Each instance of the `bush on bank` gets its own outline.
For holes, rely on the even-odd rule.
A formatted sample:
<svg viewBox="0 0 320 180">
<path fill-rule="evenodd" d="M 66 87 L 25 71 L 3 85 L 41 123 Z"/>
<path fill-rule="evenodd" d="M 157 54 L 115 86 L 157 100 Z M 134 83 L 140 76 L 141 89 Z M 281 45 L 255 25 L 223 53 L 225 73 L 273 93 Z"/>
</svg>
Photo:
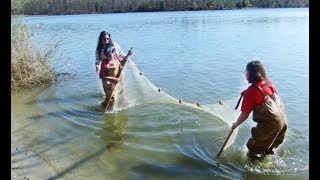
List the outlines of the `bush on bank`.
<svg viewBox="0 0 320 180">
<path fill-rule="evenodd" d="M 57 73 L 55 72 L 52 59 L 58 48 L 60 42 L 55 42 L 48 45 L 43 49 L 39 49 L 40 45 L 36 43 L 35 34 L 33 34 L 30 26 L 21 18 L 15 18 L 15 22 L 11 24 L 11 90 L 16 90 L 20 88 L 30 88 L 39 85 L 43 85 L 50 84 L 56 81 L 57 77 Z"/>
</svg>

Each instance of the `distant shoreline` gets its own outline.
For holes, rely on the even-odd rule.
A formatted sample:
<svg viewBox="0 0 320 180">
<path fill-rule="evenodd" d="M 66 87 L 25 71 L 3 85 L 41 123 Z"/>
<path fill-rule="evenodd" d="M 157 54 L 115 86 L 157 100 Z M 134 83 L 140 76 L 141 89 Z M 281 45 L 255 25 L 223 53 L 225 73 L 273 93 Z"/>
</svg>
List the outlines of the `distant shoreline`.
<svg viewBox="0 0 320 180">
<path fill-rule="evenodd" d="M 172 12 L 191 11 L 212 11 L 231 10 L 238 10 L 263 9 L 291 9 L 306 8 L 310 8 L 308 7 L 288 7 L 276 8 L 278 7 L 272 8 L 269 7 L 265 8 L 255 7 L 252 7 L 248 8 L 234 8 L 228 9 L 230 8 L 220 9 L 211 9 L 193 10 L 159 10 L 141 11 L 135 11 L 117 12 L 102 12 L 80 13 L 71 13 L 53 14 L 48 14 L 30 15 L 19 15 L 15 14 L 10 16 L 14 18 L 19 17 L 38 16 L 51 16 L 70 15 L 81 15 L 100 14 L 110 14 L 129 13 L 139 13 L 158 12 Z"/>
</svg>

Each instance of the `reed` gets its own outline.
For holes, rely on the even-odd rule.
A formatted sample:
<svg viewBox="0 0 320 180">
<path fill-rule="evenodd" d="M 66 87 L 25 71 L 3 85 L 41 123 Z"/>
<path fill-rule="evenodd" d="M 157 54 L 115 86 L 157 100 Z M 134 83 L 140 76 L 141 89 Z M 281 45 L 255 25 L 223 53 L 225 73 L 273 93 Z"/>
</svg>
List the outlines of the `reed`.
<svg viewBox="0 0 320 180">
<path fill-rule="evenodd" d="M 30 88 L 39 85 L 46 85 L 51 84 L 57 80 L 57 74 L 54 69 L 53 59 L 53 55 L 56 53 L 60 43 L 58 42 L 52 42 L 47 45 L 42 49 L 38 48 L 41 46 L 36 42 L 36 35 L 32 31 L 31 26 L 24 21 L 23 17 L 18 17 L 20 18 L 15 18 L 15 22 L 11 24 L 11 90 L 16 90 L 22 88 Z"/>
</svg>

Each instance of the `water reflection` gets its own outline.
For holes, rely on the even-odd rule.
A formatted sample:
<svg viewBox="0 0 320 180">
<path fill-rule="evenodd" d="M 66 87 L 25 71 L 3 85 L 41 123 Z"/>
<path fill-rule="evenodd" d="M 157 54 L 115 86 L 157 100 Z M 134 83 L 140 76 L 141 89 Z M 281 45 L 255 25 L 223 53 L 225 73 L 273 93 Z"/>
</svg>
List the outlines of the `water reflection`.
<svg viewBox="0 0 320 180">
<path fill-rule="evenodd" d="M 118 113 L 109 113 L 111 114 L 106 114 L 105 118 L 104 123 L 101 129 L 96 132 L 96 135 L 98 135 L 100 139 L 107 143 L 106 147 L 111 151 L 115 151 L 117 152 L 123 150 L 124 146 L 124 142 L 126 134 L 125 134 L 128 124 L 128 117 L 122 114 Z"/>
</svg>

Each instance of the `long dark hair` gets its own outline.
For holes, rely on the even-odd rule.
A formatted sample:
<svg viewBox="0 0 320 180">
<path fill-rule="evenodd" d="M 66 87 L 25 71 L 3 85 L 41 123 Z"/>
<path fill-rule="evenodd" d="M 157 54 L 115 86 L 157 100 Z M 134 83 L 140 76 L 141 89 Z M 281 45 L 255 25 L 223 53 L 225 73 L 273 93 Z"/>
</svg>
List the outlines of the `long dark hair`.
<svg viewBox="0 0 320 180">
<path fill-rule="evenodd" d="M 267 79 L 267 77 L 265 69 L 263 65 L 260 61 L 252 61 L 247 64 L 246 69 L 248 73 L 248 82 L 254 84 L 262 80 Z"/>
<path fill-rule="evenodd" d="M 104 45 L 103 42 L 103 38 L 106 36 L 104 35 L 108 35 L 110 39 L 109 42 L 110 43 L 112 42 L 111 35 L 111 34 L 105 31 L 101 31 L 100 35 L 99 36 L 96 50 L 99 52 L 100 55 Z"/>
</svg>

